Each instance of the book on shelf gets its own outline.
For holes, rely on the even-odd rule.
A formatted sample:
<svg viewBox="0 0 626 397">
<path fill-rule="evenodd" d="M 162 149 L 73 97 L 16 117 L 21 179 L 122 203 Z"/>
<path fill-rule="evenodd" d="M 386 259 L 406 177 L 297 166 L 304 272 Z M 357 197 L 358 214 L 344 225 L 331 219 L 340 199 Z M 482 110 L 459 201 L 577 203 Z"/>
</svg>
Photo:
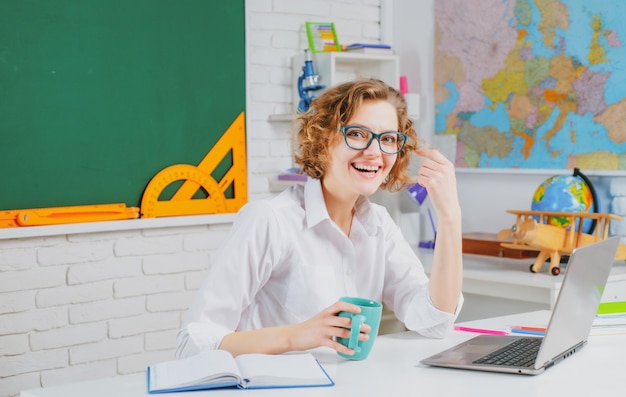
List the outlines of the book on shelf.
<svg viewBox="0 0 626 397">
<path fill-rule="evenodd" d="M 351 52 L 363 53 L 382 54 L 394 54 L 394 50 L 390 45 L 384 44 L 355 43 L 349 45 L 345 47 L 344 51 Z"/>
<path fill-rule="evenodd" d="M 310 353 L 273 355 L 267 354 L 245 354 L 234 357 L 226 350 L 208 350 L 193 356 L 178 360 L 164 362 L 148 366 L 147 371 L 147 385 L 149 394 L 223 388 L 253 389 L 303 387 L 333 386 L 334 382 L 314 356 Z"/>
</svg>

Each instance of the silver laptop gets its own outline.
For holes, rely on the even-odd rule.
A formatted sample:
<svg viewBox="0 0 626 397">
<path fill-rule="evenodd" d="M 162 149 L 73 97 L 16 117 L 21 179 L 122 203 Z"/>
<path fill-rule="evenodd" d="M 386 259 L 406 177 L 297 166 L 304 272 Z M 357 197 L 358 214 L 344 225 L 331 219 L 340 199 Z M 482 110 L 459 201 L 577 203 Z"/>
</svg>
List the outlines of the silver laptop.
<svg viewBox="0 0 626 397">
<path fill-rule="evenodd" d="M 561 288 L 544 337 L 514 335 L 480 335 L 421 361 L 424 365 L 452 368 L 533 375 L 541 373 L 547 368 L 577 352 L 586 344 L 620 240 L 619 235 L 575 249 L 569 258 Z M 502 359 L 504 350 L 516 350 L 511 357 L 517 357 L 522 361 L 511 363 L 511 358 Z M 532 355 L 525 357 L 519 357 L 527 354 L 529 349 Z"/>
</svg>

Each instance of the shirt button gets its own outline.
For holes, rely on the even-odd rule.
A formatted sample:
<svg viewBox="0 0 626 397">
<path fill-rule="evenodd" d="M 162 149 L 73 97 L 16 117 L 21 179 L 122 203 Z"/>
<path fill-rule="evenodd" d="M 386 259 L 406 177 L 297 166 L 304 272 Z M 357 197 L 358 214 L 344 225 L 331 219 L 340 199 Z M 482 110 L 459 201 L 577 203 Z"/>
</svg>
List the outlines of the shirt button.
<svg viewBox="0 0 626 397">
<path fill-rule="evenodd" d="M 345 276 L 352 277 L 352 271 L 350 270 L 346 270 L 345 274 L 347 275 Z"/>
</svg>

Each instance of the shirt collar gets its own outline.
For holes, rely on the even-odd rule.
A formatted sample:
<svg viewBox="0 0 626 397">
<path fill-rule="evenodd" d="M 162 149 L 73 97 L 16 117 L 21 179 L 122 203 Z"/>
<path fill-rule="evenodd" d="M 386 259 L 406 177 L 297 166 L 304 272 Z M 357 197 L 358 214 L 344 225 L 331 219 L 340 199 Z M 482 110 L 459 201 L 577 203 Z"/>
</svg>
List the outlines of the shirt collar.
<svg viewBox="0 0 626 397">
<path fill-rule="evenodd" d="M 307 226 L 311 228 L 326 219 L 330 220 L 326 207 L 322 191 L 321 180 L 312 178 L 309 178 L 304 186 L 304 201 Z M 355 218 L 361 223 L 368 234 L 375 235 L 378 229 L 371 203 L 367 197 L 361 195 L 358 199 L 355 205 Z"/>
<path fill-rule="evenodd" d="M 378 231 L 378 223 L 375 218 L 375 211 L 373 211 L 372 203 L 370 202 L 368 198 L 364 196 L 360 196 L 357 200 L 355 206 L 356 210 L 355 214 L 355 218 L 359 220 L 363 227 L 369 235 L 374 236 Z"/>
<path fill-rule="evenodd" d="M 308 227 L 312 227 L 323 221 L 325 219 L 330 219 L 326 208 L 321 185 L 321 180 L 312 178 L 309 178 L 304 186 L 304 201 L 306 217 Z"/>
</svg>

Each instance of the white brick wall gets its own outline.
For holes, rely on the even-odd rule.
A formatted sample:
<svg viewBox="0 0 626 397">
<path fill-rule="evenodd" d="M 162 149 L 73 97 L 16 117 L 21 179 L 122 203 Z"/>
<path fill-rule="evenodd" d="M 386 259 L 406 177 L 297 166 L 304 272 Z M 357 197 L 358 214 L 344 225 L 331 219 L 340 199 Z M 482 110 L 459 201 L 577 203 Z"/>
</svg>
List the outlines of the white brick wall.
<svg viewBox="0 0 626 397">
<path fill-rule="evenodd" d="M 80 234 L 0 240 L 0 397 L 17 396 L 21 390 L 144 371 L 147 364 L 172 359 L 176 333 L 185 312 L 230 225 L 208 225 Z M 289 113 L 292 105 L 292 85 L 297 79 L 291 72 L 291 57 L 307 48 L 304 21 L 334 21 L 341 43 L 378 40 L 382 32 L 379 20 L 381 3 L 398 6 L 399 0 L 246 0 L 247 43 L 246 66 L 247 101 L 246 113 L 248 149 L 249 196 L 252 200 L 268 195 L 270 178 L 292 165 L 288 123 L 268 122 L 268 115 Z M 515 183 L 489 212 L 485 212 L 483 191 L 497 191 L 502 184 L 510 181 L 511 175 L 458 174 L 459 194 L 463 199 L 464 227 L 469 231 L 496 231 L 510 226 L 505 209 L 525 207 L 536 186 L 545 179 L 545 175 L 514 175 Z M 605 205 L 613 198 L 625 196 L 626 184 L 613 184 Z M 422 12 L 412 16 L 418 25 L 428 26 L 430 14 Z M 432 35 L 398 34 L 413 43 Z M 430 68 L 427 55 L 417 60 L 417 69 Z M 612 205 L 621 212 L 626 203 L 615 201 Z M 426 10 L 432 9 L 432 0 L 420 2 Z M 423 88 L 425 107 L 429 102 L 428 89 Z M 421 86 L 432 87 L 431 83 L 424 77 Z M 415 65 L 411 64 L 406 73 L 414 73 Z"/>
<path fill-rule="evenodd" d="M 203 276 L 230 225 L 208 225 L 0 240 L 0 397 L 17 396 L 21 390 L 144 371 L 148 364 L 172 359 L 176 334 L 185 311 L 203 280 Z M 268 122 L 268 115 L 289 113 L 292 102 L 292 85 L 298 78 L 291 73 L 291 57 L 307 48 L 304 21 L 334 21 L 341 43 L 378 40 L 380 33 L 380 0 L 247 0 L 246 4 L 247 80 L 247 123 L 250 200 L 269 195 L 269 178 L 292 165 L 290 139 L 287 133 L 290 124 Z"/>
<path fill-rule="evenodd" d="M 247 16 L 247 32 L 246 36 L 247 48 L 247 118 L 249 168 L 250 178 L 249 188 L 251 200 L 268 195 L 270 178 L 292 166 L 291 141 L 287 130 L 292 126 L 288 123 L 268 122 L 268 116 L 272 114 L 285 114 L 291 112 L 293 100 L 293 85 L 299 76 L 292 76 L 291 58 L 308 47 L 304 23 L 308 21 L 331 21 L 335 23 L 337 34 L 341 43 L 349 43 L 363 41 L 378 41 L 380 37 L 381 0 L 346 0 L 342 1 L 320 0 L 248 0 L 246 4 Z"/>
<path fill-rule="evenodd" d="M 212 256 L 230 225 L 207 225 L 133 231 L 98 233 L 0 241 L 0 393 L 1 397 L 17 395 L 20 390 L 75 381 L 143 371 L 148 364 L 173 358 L 176 334 L 186 310 L 200 284 Z"/>
</svg>

